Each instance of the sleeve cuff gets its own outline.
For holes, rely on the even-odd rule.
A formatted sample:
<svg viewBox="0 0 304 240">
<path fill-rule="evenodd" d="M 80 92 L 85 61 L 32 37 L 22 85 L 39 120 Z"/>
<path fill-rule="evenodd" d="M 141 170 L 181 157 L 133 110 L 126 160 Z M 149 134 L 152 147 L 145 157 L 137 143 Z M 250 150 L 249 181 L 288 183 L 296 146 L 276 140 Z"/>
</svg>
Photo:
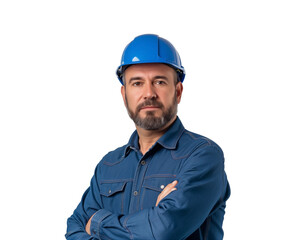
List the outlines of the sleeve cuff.
<svg viewBox="0 0 304 240">
<path fill-rule="evenodd" d="M 112 214 L 111 213 L 111 212 L 107 210 L 103 209 L 97 211 L 94 215 L 91 220 L 90 230 L 91 232 L 91 236 L 95 237 L 96 238 L 100 239 L 100 235 L 101 236 L 103 231 L 102 230 L 100 227 L 101 222 L 107 217 Z"/>
</svg>

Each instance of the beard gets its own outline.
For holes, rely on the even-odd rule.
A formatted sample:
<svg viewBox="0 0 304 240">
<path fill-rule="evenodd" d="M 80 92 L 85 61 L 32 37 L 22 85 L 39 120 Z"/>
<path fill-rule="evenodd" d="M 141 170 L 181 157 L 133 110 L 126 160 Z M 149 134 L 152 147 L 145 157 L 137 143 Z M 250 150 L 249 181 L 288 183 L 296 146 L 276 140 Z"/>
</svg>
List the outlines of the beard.
<svg viewBox="0 0 304 240">
<path fill-rule="evenodd" d="M 140 127 L 146 130 L 158 130 L 163 128 L 164 127 L 176 116 L 177 112 L 177 99 L 176 94 L 175 94 L 171 105 L 170 105 L 167 110 L 162 103 L 158 102 L 155 98 L 149 99 L 142 103 L 137 106 L 134 113 L 131 109 L 130 110 L 128 103 L 127 97 L 125 94 L 126 103 L 126 107 L 129 115 L 131 119 L 132 119 L 136 126 Z M 155 116 L 155 112 L 153 111 L 146 111 L 146 116 L 144 117 L 140 117 L 139 115 L 140 109 L 146 106 L 153 106 L 157 107 L 162 111 L 162 115 L 159 117 Z"/>
</svg>

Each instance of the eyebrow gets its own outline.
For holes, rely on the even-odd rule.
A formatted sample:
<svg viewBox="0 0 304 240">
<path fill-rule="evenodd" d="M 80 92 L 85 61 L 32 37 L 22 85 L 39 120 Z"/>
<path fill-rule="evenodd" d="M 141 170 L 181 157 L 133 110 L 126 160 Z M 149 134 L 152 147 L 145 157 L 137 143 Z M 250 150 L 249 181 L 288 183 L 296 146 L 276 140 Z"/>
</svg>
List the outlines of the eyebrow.
<svg viewBox="0 0 304 240">
<path fill-rule="evenodd" d="M 142 80 L 142 77 L 133 77 L 129 79 L 128 82 L 137 81 L 138 80 Z"/>
<path fill-rule="evenodd" d="M 169 79 L 165 76 L 159 75 L 161 76 L 155 76 L 154 79 L 160 79 L 167 80 Z"/>
<path fill-rule="evenodd" d="M 158 79 L 168 80 L 169 79 L 165 76 L 161 75 L 156 75 L 158 76 L 154 76 L 153 79 L 153 80 Z M 137 81 L 137 80 L 141 80 L 144 78 L 140 77 L 131 77 L 128 82 Z"/>
</svg>

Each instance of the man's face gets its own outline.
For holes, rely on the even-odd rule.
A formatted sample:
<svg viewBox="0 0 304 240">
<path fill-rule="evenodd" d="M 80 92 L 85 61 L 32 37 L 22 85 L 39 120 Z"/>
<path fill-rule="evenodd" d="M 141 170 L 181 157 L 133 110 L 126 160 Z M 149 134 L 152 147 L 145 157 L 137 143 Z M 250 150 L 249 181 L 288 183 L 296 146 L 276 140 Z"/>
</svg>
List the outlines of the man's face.
<svg viewBox="0 0 304 240">
<path fill-rule="evenodd" d="M 131 118 L 137 126 L 147 130 L 160 130 L 166 127 L 175 119 L 177 112 L 177 106 L 181 99 L 182 89 L 183 91 L 182 83 L 178 82 L 176 85 L 176 72 L 170 67 L 164 64 L 157 63 L 144 64 L 132 65 L 126 69 L 124 77 L 125 85 L 121 87 L 121 91 L 126 107 Z"/>
</svg>

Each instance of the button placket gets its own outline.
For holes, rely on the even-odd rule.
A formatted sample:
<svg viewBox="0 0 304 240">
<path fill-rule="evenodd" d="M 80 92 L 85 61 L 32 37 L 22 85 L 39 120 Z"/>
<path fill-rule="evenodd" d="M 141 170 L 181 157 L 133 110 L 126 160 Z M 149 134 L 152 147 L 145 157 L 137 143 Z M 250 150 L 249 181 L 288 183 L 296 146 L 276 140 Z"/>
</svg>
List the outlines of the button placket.
<svg viewBox="0 0 304 240">
<path fill-rule="evenodd" d="M 137 167 L 137 171 L 134 179 L 134 183 L 132 189 L 132 195 L 130 205 L 130 214 L 139 210 L 140 202 L 141 191 L 143 182 L 148 164 L 147 165 L 149 158 L 150 160 L 150 156 L 144 155 L 139 160 Z"/>
</svg>

